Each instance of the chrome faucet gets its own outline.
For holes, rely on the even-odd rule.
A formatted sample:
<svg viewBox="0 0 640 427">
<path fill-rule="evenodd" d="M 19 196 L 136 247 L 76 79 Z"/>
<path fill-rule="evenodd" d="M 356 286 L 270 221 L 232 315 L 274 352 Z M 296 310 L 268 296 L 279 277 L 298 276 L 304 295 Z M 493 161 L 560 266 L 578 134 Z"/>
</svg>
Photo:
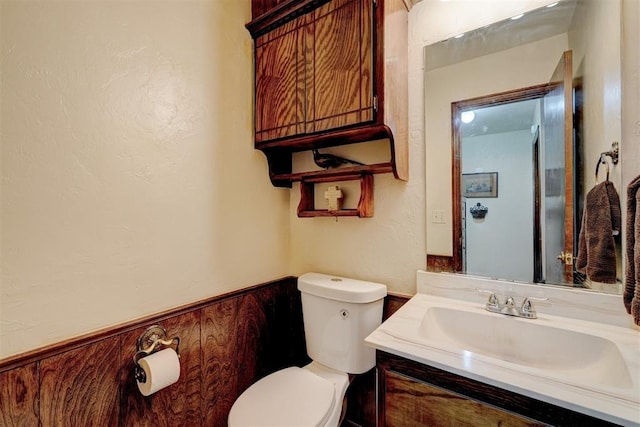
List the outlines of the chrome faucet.
<svg viewBox="0 0 640 427">
<path fill-rule="evenodd" d="M 500 304 L 499 300 L 495 293 L 491 291 L 483 290 L 478 289 L 478 292 L 488 293 L 490 294 L 487 302 L 485 305 L 486 310 L 494 313 L 498 313 L 506 315 L 531 319 L 536 319 L 537 317 L 536 311 L 532 303 L 532 300 L 543 301 L 549 300 L 545 298 L 526 297 L 518 308 L 516 305 L 515 300 L 512 296 L 507 296 L 504 304 Z"/>
</svg>

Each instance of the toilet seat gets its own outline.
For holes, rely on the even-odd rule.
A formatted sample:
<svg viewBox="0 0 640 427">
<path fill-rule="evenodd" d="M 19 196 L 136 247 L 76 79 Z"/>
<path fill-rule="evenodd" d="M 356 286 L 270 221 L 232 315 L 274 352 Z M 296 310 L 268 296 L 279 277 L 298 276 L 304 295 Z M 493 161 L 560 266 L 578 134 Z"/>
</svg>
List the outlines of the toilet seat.
<svg viewBox="0 0 640 427">
<path fill-rule="evenodd" d="M 229 426 L 235 427 L 276 426 L 280 427 L 291 426 L 323 426 L 330 416 L 335 405 L 335 388 L 333 383 L 305 369 L 296 367 L 290 367 L 276 372 L 260 380 L 247 389 L 234 403 L 228 418 Z"/>
</svg>

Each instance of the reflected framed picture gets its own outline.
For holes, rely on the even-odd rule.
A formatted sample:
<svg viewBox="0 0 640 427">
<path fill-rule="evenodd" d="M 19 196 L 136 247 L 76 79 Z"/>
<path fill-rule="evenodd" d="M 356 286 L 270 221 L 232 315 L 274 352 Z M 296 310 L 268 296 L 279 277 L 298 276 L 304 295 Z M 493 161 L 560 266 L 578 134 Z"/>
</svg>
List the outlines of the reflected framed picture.
<svg viewBox="0 0 640 427">
<path fill-rule="evenodd" d="M 480 173 L 462 174 L 462 196 L 469 198 L 493 198 L 498 197 L 498 172 L 491 172 L 487 173 Z"/>
</svg>

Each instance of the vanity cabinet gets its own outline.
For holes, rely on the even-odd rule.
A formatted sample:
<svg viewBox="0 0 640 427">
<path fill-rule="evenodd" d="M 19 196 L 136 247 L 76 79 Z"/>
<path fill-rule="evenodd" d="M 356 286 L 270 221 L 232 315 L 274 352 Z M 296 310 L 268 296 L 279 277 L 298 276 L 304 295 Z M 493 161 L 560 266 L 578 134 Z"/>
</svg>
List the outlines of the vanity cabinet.
<svg viewBox="0 0 640 427">
<path fill-rule="evenodd" d="M 445 426 L 499 426 L 504 425 L 513 427 L 536 426 L 542 426 L 546 425 L 500 409 L 429 384 L 416 379 L 389 370 L 385 377 L 385 426 L 430 426 L 434 427 Z"/>
<path fill-rule="evenodd" d="M 615 425 L 592 417 L 463 377 L 426 365 L 383 352 L 377 351 L 377 360 L 379 398 L 378 407 L 378 423 L 379 427 L 416 426 L 440 427 L 445 426 L 555 426 L 610 426 Z"/>
<path fill-rule="evenodd" d="M 252 0 L 253 20 L 246 25 L 255 41 L 255 148 L 264 152 L 267 158 L 271 181 L 275 186 L 290 187 L 292 182 L 321 179 L 326 176 L 340 180 L 341 175 L 391 173 L 403 181 L 408 178 L 407 86 L 407 34 L 408 4 L 401 0 Z M 292 173 L 292 153 L 316 149 L 372 141 L 383 139 L 389 140 L 389 161 L 381 163 L 327 170 Z"/>
</svg>

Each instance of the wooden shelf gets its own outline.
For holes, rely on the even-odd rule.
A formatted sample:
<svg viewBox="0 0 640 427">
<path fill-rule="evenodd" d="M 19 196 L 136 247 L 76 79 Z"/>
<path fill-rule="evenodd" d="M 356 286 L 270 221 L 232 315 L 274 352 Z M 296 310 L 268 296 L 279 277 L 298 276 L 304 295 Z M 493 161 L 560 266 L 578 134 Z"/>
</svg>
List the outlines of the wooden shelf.
<svg viewBox="0 0 640 427">
<path fill-rule="evenodd" d="M 320 210 L 316 210 L 298 211 L 298 217 L 304 218 L 315 217 L 335 217 L 344 216 L 359 217 L 363 217 L 358 209 L 343 209 L 336 211 Z"/>
<path fill-rule="evenodd" d="M 374 212 L 373 197 L 373 193 L 374 179 L 370 172 L 350 175 L 342 175 L 339 180 L 360 180 L 360 197 L 358 205 L 356 209 L 343 209 L 332 211 L 324 209 L 315 209 L 315 184 L 325 182 L 336 181 L 336 179 L 329 180 L 319 177 L 301 180 L 300 188 L 301 194 L 300 201 L 297 211 L 298 217 L 325 217 L 354 216 L 362 218 L 372 217 Z"/>
<path fill-rule="evenodd" d="M 291 187 L 291 182 L 297 182 L 307 179 L 327 178 L 326 182 L 341 180 L 348 180 L 340 177 L 356 174 L 368 173 L 372 174 L 387 173 L 393 173 L 396 178 L 406 180 L 408 175 L 407 167 L 404 163 L 396 161 L 395 141 L 389 127 L 385 125 L 369 125 L 311 135 L 307 135 L 268 142 L 256 143 L 255 147 L 263 152 L 267 158 L 270 177 L 274 186 L 283 187 Z M 316 148 L 323 148 L 367 142 L 382 139 L 387 139 L 390 147 L 390 162 L 353 167 L 345 167 L 329 170 L 292 173 L 292 153 L 310 150 Z"/>
<path fill-rule="evenodd" d="M 393 165 L 390 163 L 380 163 L 371 165 L 348 167 L 344 167 L 336 169 L 332 169 L 316 171 L 277 175 L 272 177 L 272 179 L 293 182 L 298 182 L 302 181 L 318 183 L 325 182 L 347 181 L 357 179 L 364 174 L 368 174 L 389 173 L 393 172 Z"/>
</svg>

